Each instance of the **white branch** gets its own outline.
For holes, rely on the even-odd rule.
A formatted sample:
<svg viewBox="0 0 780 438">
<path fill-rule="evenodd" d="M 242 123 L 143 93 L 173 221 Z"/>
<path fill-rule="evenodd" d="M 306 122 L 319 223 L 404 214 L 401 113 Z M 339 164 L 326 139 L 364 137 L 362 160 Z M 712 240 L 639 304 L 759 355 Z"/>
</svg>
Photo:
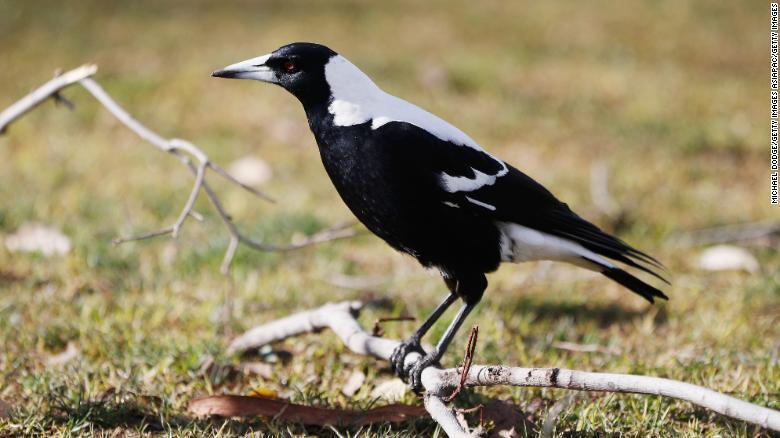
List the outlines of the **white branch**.
<svg viewBox="0 0 780 438">
<path fill-rule="evenodd" d="M 57 94 L 60 90 L 94 74 L 97 72 L 97 66 L 92 64 L 86 64 L 58 76 L 38 88 L 0 113 L 0 133 L 4 133 L 9 124 L 51 97 Z"/>
<path fill-rule="evenodd" d="M 77 83 L 83 87 L 119 121 L 139 136 L 162 151 L 172 154 L 194 174 L 194 182 L 187 200 L 173 225 L 162 229 L 136 236 L 114 239 L 115 244 L 131 241 L 135 241 L 169 234 L 176 238 L 188 217 L 200 217 L 193 210 L 195 201 L 202 190 L 218 213 L 231 238 L 224 256 L 221 270 L 224 274 L 229 270 L 239 243 L 243 243 L 251 248 L 262 251 L 288 251 L 302 248 L 323 242 L 354 236 L 356 233 L 351 224 L 342 225 L 321 231 L 301 241 L 286 245 L 272 245 L 256 241 L 240 232 L 230 216 L 224 208 L 219 197 L 211 188 L 206 179 L 206 172 L 210 169 L 234 184 L 269 202 L 274 202 L 269 196 L 237 180 L 221 167 L 211 162 L 209 158 L 200 148 L 186 140 L 175 138 L 167 139 L 153 131 L 134 118 L 123 108 L 95 81 L 91 77 L 97 70 L 96 65 L 84 65 L 60 75 L 49 81 L 0 113 L 0 133 L 4 132 L 8 125 L 50 97 L 60 98 L 58 92 L 64 88 Z"/>
<path fill-rule="evenodd" d="M 780 412 L 743 401 L 700 386 L 664 378 L 623 374 L 588 372 L 557 368 L 527 368 L 498 365 L 471 365 L 464 385 L 472 387 L 505 385 L 536 387 L 550 387 L 575 390 L 632 393 L 664 396 L 687 401 L 729 417 L 752 423 L 771 430 L 780 431 Z M 294 336 L 330 328 L 353 353 L 388 360 L 399 341 L 373 336 L 362 328 L 356 319 L 362 307 L 361 302 L 351 301 L 327 304 L 315 309 L 302 312 L 253 328 L 231 342 L 227 351 L 231 354 L 279 341 Z M 425 407 L 450 437 L 469 436 L 456 419 L 454 412 L 442 401 L 457 387 L 461 377 L 461 368 L 442 369 L 431 366 L 422 372 L 422 382 L 425 389 Z M 419 354 L 412 352 L 405 359 L 407 366 L 417 360 Z"/>
</svg>

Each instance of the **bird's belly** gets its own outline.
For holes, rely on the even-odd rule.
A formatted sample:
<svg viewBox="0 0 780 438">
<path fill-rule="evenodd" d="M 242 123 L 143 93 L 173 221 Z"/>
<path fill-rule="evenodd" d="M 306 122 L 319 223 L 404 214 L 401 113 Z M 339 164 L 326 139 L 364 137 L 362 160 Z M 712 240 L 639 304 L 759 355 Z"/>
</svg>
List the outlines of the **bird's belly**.
<svg viewBox="0 0 780 438">
<path fill-rule="evenodd" d="M 337 190 L 344 201 L 356 217 L 371 231 L 396 249 L 410 254 L 425 266 L 437 267 L 446 271 L 460 271 L 471 270 L 481 272 L 489 272 L 496 269 L 500 260 L 499 233 L 494 223 L 468 214 L 448 206 L 426 193 L 424 188 L 411 189 L 396 182 L 394 176 L 377 173 L 366 173 L 356 178 L 360 183 L 333 180 Z"/>
</svg>

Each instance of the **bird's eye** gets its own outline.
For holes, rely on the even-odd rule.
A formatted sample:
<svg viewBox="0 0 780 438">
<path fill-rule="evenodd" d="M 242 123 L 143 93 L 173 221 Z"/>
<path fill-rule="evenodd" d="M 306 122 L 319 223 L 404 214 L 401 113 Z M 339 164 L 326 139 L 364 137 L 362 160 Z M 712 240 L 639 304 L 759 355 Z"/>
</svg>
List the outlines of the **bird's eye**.
<svg viewBox="0 0 780 438">
<path fill-rule="evenodd" d="M 292 61 L 287 60 L 283 65 L 284 70 L 288 73 L 294 73 L 298 71 L 298 68 L 296 64 Z"/>
</svg>

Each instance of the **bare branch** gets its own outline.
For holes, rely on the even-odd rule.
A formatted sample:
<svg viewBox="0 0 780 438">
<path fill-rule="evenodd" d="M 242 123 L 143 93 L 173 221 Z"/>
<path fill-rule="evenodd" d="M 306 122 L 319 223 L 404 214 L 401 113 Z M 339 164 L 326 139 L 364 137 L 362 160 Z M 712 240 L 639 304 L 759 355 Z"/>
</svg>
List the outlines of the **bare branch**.
<svg viewBox="0 0 780 438">
<path fill-rule="evenodd" d="M 187 201 L 178 218 L 172 228 L 171 233 L 174 238 L 178 237 L 178 233 L 186 219 L 192 210 L 203 183 L 208 162 L 205 161 L 200 163 L 197 169 L 195 180 L 193 187 Z"/>
<path fill-rule="evenodd" d="M 93 64 L 86 64 L 55 77 L 10 106 L 6 109 L 0 112 L 0 134 L 4 132 L 11 123 L 57 93 L 62 89 L 89 77 L 97 72 L 97 66 Z"/>
<path fill-rule="evenodd" d="M 743 401 L 700 386 L 664 378 L 622 374 L 590 372 L 556 368 L 527 368 L 498 365 L 472 365 L 466 368 L 466 376 L 463 380 L 463 368 L 442 369 L 431 366 L 422 371 L 422 382 L 425 389 L 425 405 L 432 418 L 439 423 L 450 437 L 469 436 L 457 420 L 453 411 L 447 407 L 444 400 L 461 384 L 469 387 L 506 385 L 536 387 L 550 387 L 575 390 L 632 393 L 664 396 L 686 401 L 729 417 L 741 420 L 780 432 L 780 412 Z M 363 305 L 357 301 L 326 304 L 316 309 L 302 312 L 253 328 L 232 341 L 226 351 L 231 354 L 272 343 L 294 336 L 330 328 L 352 352 L 387 360 L 400 341 L 372 336 L 362 328 L 356 318 Z M 410 352 L 405 359 L 406 365 L 412 365 L 420 356 L 417 352 Z"/>
<path fill-rule="evenodd" d="M 473 362 L 473 357 L 478 336 L 478 326 L 474 325 L 472 329 L 466 347 L 463 361 L 460 367 L 461 369 L 461 376 L 457 386 L 451 393 L 444 398 L 444 401 L 448 403 L 452 401 L 461 391 L 464 387 L 468 376 L 469 371 Z"/>
<path fill-rule="evenodd" d="M 220 166 L 210 161 L 209 157 L 198 147 L 189 141 L 177 138 L 166 139 L 150 129 L 133 117 L 123 108 L 95 81 L 91 77 L 97 70 L 96 65 L 85 65 L 57 76 L 5 110 L 0 113 L 0 134 L 12 122 L 50 97 L 65 104 L 69 103 L 59 93 L 63 88 L 78 83 L 84 88 L 118 120 L 136 134 L 162 151 L 169 153 L 175 157 L 190 170 L 194 176 L 194 181 L 187 200 L 174 223 L 169 227 L 139 235 L 114 239 L 114 244 L 147 239 L 170 234 L 175 239 L 189 217 L 202 221 L 202 216 L 192 210 L 201 190 L 205 192 L 207 197 L 219 215 L 231 237 L 223 259 L 221 272 L 228 273 L 240 242 L 259 251 L 291 251 L 327 241 L 351 237 L 357 234 L 350 223 L 323 230 L 298 242 L 285 245 L 273 245 L 259 242 L 241 233 L 231 217 L 227 212 L 217 194 L 211 189 L 206 177 L 209 169 L 236 185 L 264 200 L 274 202 L 271 197 L 255 188 L 240 182 Z"/>
<path fill-rule="evenodd" d="M 407 315 L 400 315 L 402 316 L 386 317 L 381 317 L 376 320 L 372 328 L 371 335 L 376 337 L 380 337 L 384 336 L 384 331 L 380 325 L 385 322 L 410 321 L 414 321 L 415 319 L 414 317 Z"/>
<path fill-rule="evenodd" d="M 707 244 L 719 244 L 733 242 L 742 242 L 763 239 L 780 238 L 780 221 L 774 220 L 757 222 L 726 225 L 690 231 L 678 234 L 676 238 L 686 243 L 702 245 Z"/>
</svg>

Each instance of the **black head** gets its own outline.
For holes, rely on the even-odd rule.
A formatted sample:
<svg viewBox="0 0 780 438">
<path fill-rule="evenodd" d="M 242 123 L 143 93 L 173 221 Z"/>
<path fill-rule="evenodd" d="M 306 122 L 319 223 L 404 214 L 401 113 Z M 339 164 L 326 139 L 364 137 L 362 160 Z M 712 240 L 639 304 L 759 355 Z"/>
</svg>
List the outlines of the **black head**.
<svg viewBox="0 0 780 438">
<path fill-rule="evenodd" d="M 322 101 L 326 102 L 330 94 L 329 86 L 325 78 L 325 66 L 331 58 L 337 55 L 334 51 L 325 46 L 313 43 L 298 42 L 283 46 L 269 54 L 239 62 L 212 73 L 214 77 L 241 79 L 252 79 L 279 85 L 294 95 L 305 105 Z"/>
</svg>

